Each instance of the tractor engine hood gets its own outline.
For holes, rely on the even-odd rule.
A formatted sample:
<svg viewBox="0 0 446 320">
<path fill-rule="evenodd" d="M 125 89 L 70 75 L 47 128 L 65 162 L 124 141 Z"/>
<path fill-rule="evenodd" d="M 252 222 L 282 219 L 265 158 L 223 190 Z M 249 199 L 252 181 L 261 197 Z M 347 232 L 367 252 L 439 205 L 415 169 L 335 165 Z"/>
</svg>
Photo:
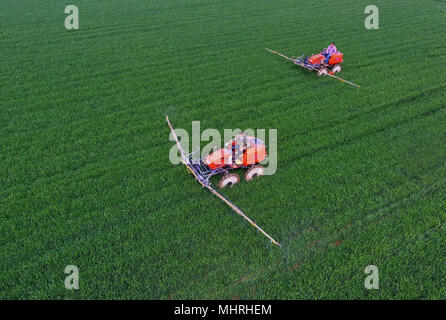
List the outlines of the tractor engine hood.
<svg viewBox="0 0 446 320">
<path fill-rule="evenodd" d="M 321 54 L 318 54 L 311 56 L 308 61 L 309 63 L 314 64 L 319 64 L 326 58 Z"/>
<path fill-rule="evenodd" d="M 224 148 L 210 154 L 204 159 L 204 163 L 212 170 L 217 169 L 224 166 L 226 164 L 230 164 L 231 153 L 232 152 Z"/>
</svg>

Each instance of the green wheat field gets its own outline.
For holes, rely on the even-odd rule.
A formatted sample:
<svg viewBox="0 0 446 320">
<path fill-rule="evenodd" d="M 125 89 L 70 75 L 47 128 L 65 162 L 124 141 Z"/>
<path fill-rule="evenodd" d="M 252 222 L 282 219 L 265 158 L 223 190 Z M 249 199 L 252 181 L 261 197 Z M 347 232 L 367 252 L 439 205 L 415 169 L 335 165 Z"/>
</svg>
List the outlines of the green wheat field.
<svg viewBox="0 0 446 320">
<path fill-rule="evenodd" d="M 88 0 L 59 1 L 1 0 L 0 13 L 0 299 L 446 299 L 446 1 L 424 0 L 363 1 L 233 0 Z M 201 129 L 277 129 L 277 173 L 241 183 L 222 192 L 283 246 L 276 247 L 216 197 L 201 187 L 183 166 L 170 164 L 169 151 L 173 144 L 165 118 L 167 113 L 174 127 L 191 131 L 192 121 L 200 121 Z M 267 46 L 291 57 L 319 52 L 333 40 L 344 55 L 342 77 L 362 86 L 358 89 L 328 77 L 320 77 L 264 50 Z M 79 7 L 79 30 L 66 30 L 64 8 L 71 3 Z M 371 3 L 379 7 L 379 30 L 366 30 L 364 8 Z M 364 269 L 371 264 L 379 268 L 379 290 L 366 290 Z M 66 265 L 79 267 L 79 290 L 67 290 L 64 285 Z"/>
</svg>

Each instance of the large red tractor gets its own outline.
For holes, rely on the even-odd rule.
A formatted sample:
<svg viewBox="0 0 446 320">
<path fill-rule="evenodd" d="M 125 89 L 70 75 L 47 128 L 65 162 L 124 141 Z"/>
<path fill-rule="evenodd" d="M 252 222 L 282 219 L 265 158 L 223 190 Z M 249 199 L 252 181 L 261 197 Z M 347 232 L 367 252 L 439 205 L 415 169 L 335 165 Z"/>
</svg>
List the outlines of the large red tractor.
<svg viewBox="0 0 446 320">
<path fill-rule="evenodd" d="M 240 181 L 240 177 L 235 173 L 230 172 L 241 167 L 247 169 L 244 180 L 249 181 L 258 176 L 263 175 L 265 169 L 259 163 L 263 161 L 267 156 L 265 144 L 260 140 L 251 136 L 247 136 L 243 134 L 239 134 L 229 142 L 225 144 L 225 147 L 210 154 L 203 159 L 192 160 L 192 153 L 189 157 L 190 166 L 200 181 L 208 185 L 211 176 L 221 174 L 222 177 L 218 185 L 221 189 L 227 186 L 232 186 Z"/>
<path fill-rule="evenodd" d="M 235 168 L 249 168 L 244 178 L 249 181 L 256 176 L 263 174 L 263 167 L 257 164 L 265 159 L 266 155 L 266 146 L 262 141 L 253 137 L 244 135 L 238 135 L 224 146 L 226 147 L 208 155 L 204 160 L 192 161 L 192 154 L 199 151 L 199 149 L 191 154 L 187 155 L 184 152 L 167 115 L 166 120 L 171 130 L 171 134 L 176 142 L 179 151 L 181 155 L 181 161 L 186 167 L 189 172 L 191 172 L 201 185 L 223 201 L 271 241 L 271 242 L 280 247 L 280 244 L 276 241 L 247 216 L 234 204 L 228 199 L 214 189 L 211 185 L 209 179 L 212 175 L 219 174 L 224 174 L 219 184 L 219 187 L 232 186 L 240 180 L 238 175 L 228 173 Z"/>
</svg>

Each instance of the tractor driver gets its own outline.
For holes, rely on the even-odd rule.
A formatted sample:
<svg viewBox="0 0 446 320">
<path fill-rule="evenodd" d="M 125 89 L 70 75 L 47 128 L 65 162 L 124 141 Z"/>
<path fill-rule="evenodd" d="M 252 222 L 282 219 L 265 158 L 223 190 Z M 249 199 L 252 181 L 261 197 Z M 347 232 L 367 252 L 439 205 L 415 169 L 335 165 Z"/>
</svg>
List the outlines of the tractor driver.
<svg viewBox="0 0 446 320">
<path fill-rule="evenodd" d="M 322 53 L 322 55 L 324 55 L 326 57 L 325 64 L 328 64 L 328 62 L 331 56 L 337 52 L 337 49 L 333 41 Z"/>
<path fill-rule="evenodd" d="M 243 154 L 245 150 L 249 148 L 250 144 L 246 135 L 242 134 L 239 134 L 233 139 L 232 144 L 232 154 L 234 161 L 235 165 L 242 165 L 243 163 Z"/>
</svg>

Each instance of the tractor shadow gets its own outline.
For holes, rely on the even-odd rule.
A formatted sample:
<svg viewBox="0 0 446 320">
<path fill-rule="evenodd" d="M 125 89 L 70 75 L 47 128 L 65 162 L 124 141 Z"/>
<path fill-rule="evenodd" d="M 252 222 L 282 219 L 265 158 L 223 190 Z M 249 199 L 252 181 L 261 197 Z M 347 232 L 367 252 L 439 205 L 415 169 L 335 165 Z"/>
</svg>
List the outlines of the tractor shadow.
<svg viewBox="0 0 446 320">
<path fill-rule="evenodd" d="M 306 81 L 307 81 L 306 84 L 313 86 L 314 89 L 322 87 L 329 87 L 331 86 L 329 82 L 327 81 L 319 81 L 322 80 L 326 80 L 324 79 L 328 77 L 320 76 L 318 75 L 316 71 L 309 70 L 302 67 L 293 63 L 293 64 L 289 66 L 289 70 L 293 70 L 291 71 L 294 72 L 299 76 L 303 76 Z"/>
</svg>

